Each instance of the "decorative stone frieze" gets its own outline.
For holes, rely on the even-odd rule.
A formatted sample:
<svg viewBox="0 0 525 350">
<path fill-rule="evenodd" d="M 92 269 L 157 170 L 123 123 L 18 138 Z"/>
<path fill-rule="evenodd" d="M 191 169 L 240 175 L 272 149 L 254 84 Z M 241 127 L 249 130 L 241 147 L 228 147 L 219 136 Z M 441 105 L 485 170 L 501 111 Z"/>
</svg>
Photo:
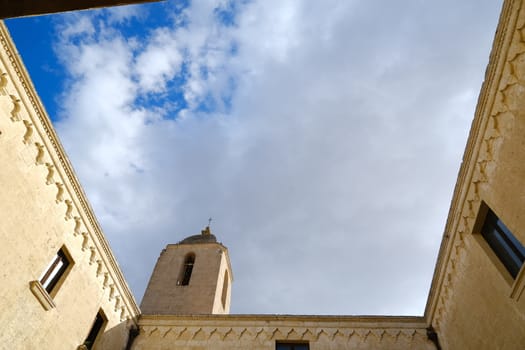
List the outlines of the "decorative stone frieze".
<svg viewBox="0 0 525 350">
<path fill-rule="evenodd" d="M 45 112 L 35 93 L 27 73 L 18 60 L 18 55 L 9 40 L 9 36 L 3 22 L 0 26 L 0 44 L 3 50 L 0 60 L 0 99 L 9 111 L 9 119 L 14 123 L 22 122 L 22 128 L 10 128 L 10 132 L 19 133 L 21 143 L 28 146 L 34 147 L 34 165 L 39 166 L 45 166 L 44 179 L 44 184 L 56 186 L 55 204 L 65 206 L 63 220 L 68 221 L 72 220 L 74 224 L 71 228 L 74 236 L 81 237 L 82 250 L 86 253 L 89 264 L 97 266 L 92 273 L 97 277 L 104 276 L 100 281 L 100 286 L 103 290 L 108 284 L 112 284 L 112 298 L 115 302 L 114 309 L 119 319 L 124 320 L 134 317 L 139 314 L 139 309 L 126 283 L 104 236 L 85 197 Z M 38 290 L 36 286 L 30 285 L 31 290 Z"/>
<path fill-rule="evenodd" d="M 0 96 L 4 96 L 8 94 L 7 85 L 8 80 L 7 79 L 7 73 L 3 72 L 1 73 L 0 74 Z"/>
<path fill-rule="evenodd" d="M 26 131 L 24 135 L 23 136 L 23 143 L 27 145 L 31 144 L 33 142 L 32 138 L 33 132 L 33 124 L 27 120 L 25 118 L 23 121 L 25 128 L 26 126 Z"/>
<path fill-rule="evenodd" d="M 506 1 L 500 20 L 500 26 L 497 32 L 485 81 L 480 95 L 475 117 L 456 186 L 443 241 L 425 314 L 439 333 L 441 322 L 446 312 L 450 309 L 455 287 L 462 277 L 459 273 L 467 255 L 465 238 L 473 233 L 474 225 L 481 203 L 483 191 L 489 191 L 490 184 L 498 165 L 499 153 L 506 137 L 513 128 L 516 118 L 525 118 L 525 15 L 522 8 L 522 1 Z"/>
<path fill-rule="evenodd" d="M 50 185 L 54 183 L 55 182 L 53 177 L 54 175 L 54 165 L 50 163 L 45 163 L 46 168 L 47 166 L 48 172 L 46 179 L 46 185 Z"/>
<path fill-rule="evenodd" d="M 11 115 L 11 119 L 13 122 L 17 122 L 22 120 L 21 113 L 20 115 L 21 110 L 20 103 L 21 103 L 20 99 L 13 95 L 9 95 L 11 99 L 12 105 L 12 109 L 10 113 Z"/>
<path fill-rule="evenodd" d="M 292 316 L 270 315 L 233 315 L 171 316 L 143 315 L 139 320 L 139 334 L 132 349 L 174 349 L 189 345 L 203 349 L 274 349 L 276 341 L 308 341 L 312 349 L 337 348 L 383 349 L 435 349 L 434 344 L 427 338 L 425 321 L 419 317 L 363 317 L 341 316 Z"/>
<path fill-rule="evenodd" d="M 42 144 L 38 142 L 35 142 L 35 145 L 37 149 L 37 153 L 35 159 L 35 163 L 36 165 L 40 165 L 44 164 L 44 150 L 45 146 Z"/>
</svg>

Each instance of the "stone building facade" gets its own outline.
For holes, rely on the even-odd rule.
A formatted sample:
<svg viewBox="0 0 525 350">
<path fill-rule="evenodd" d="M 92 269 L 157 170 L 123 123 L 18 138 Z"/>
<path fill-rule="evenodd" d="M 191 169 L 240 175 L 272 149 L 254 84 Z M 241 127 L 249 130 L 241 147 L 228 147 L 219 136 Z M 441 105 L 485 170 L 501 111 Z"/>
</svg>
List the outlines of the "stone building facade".
<svg viewBox="0 0 525 350">
<path fill-rule="evenodd" d="M 99 339 L 100 348 L 117 349 L 127 341 L 130 327 L 140 312 L 69 162 L 3 23 L 0 26 L 0 162 L 0 216 L 1 262 L 3 269 L 0 293 L 0 321 L 3 325 L 0 334 L 0 348 L 21 349 L 75 349 L 85 341 L 88 332 L 100 311 L 109 335 Z M 63 274 L 49 290 L 45 289 L 44 275 L 60 251 L 69 263 Z"/>
<path fill-rule="evenodd" d="M 0 209 L 0 261 L 3 268 L 0 296 L 0 348 L 17 349 L 249 349 L 272 349 L 289 344 L 288 349 L 523 349 L 525 342 L 525 247 L 525 68 L 525 0 L 505 0 L 452 201 L 424 317 L 396 317 L 245 315 L 229 315 L 230 294 L 233 275 L 226 248 L 208 231 L 168 246 L 159 258 L 140 308 L 133 297 L 26 71 L 4 25 L 0 24 Z M 203 292 L 186 293 L 197 282 Z M 176 271 L 169 279 L 166 270 Z"/>
</svg>

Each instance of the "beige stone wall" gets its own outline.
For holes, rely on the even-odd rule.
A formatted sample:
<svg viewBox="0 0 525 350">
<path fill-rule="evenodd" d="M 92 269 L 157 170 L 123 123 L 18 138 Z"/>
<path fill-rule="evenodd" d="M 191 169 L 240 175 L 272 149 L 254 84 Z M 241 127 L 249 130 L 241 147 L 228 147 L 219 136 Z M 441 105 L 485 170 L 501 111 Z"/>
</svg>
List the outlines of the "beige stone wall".
<svg viewBox="0 0 525 350">
<path fill-rule="evenodd" d="M 221 300 L 224 273 L 224 269 L 229 269 L 229 261 L 227 249 L 219 243 L 198 243 L 196 244 L 170 244 L 164 249 L 159 258 L 152 274 L 141 305 L 141 309 L 144 314 L 161 314 L 165 315 L 178 314 L 201 314 L 224 313 L 229 312 L 229 295 L 224 309 Z M 195 261 L 189 285 L 183 286 L 178 283 L 182 273 L 185 257 L 190 253 L 195 254 Z"/>
<path fill-rule="evenodd" d="M 514 281 L 479 233 L 482 218 L 478 214 L 483 202 L 490 207 L 521 242 L 525 243 L 525 10 L 524 0 L 505 2 L 490 61 L 460 173 L 453 200 L 426 313 L 428 320 L 437 329 L 443 349 L 522 349 L 525 343 L 525 296 L 523 292 L 525 286 L 524 267 Z"/>
<path fill-rule="evenodd" d="M 220 263 L 218 273 L 212 312 L 214 314 L 229 314 L 230 311 L 232 283 L 233 279 L 228 252 L 225 248 L 221 253 Z M 223 304 L 222 300 L 223 290 L 224 287 L 226 287 L 225 303 Z M 224 280 L 227 276 L 226 285 Z M 224 273 L 227 271 L 227 274 Z"/>
<path fill-rule="evenodd" d="M 205 316 L 142 316 L 139 322 L 140 332 L 133 345 L 132 350 L 168 350 L 172 349 L 183 350 L 232 350 L 236 349 L 267 350 L 274 350 L 276 341 L 308 341 L 311 350 L 349 349 L 400 350 L 426 350 L 435 349 L 435 345 L 427 339 L 424 319 L 419 317 L 368 317 L 302 316 L 252 315 L 209 315 Z"/>
<path fill-rule="evenodd" d="M 107 335 L 100 339 L 99 348 L 122 349 L 127 338 L 128 328 L 139 311 L 97 223 L 30 81 L 4 25 L 0 23 L 0 175 L 0 263 L 2 267 L 2 287 L 0 291 L 0 344 L 9 344 L 9 349 L 74 349 L 84 341 L 99 309 L 103 310 L 108 319 Z M 30 282 L 38 280 L 53 257 L 62 245 L 67 248 L 74 263 L 69 273 L 49 303 L 41 303 L 30 289 Z M 38 294 L 46 300 L 45 292 Z"/>
</svg>

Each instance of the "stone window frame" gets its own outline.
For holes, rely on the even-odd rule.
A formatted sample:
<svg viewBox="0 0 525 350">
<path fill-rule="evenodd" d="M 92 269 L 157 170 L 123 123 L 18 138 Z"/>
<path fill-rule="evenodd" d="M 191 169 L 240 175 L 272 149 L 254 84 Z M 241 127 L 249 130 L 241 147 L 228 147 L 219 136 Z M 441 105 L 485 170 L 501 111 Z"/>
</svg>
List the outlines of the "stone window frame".
<svg viewBox="0 0 525 350">
<path fill-rule="evenodd" d="M 97 343 L 100 341 L 100 335 L 103 334 L 106 327 L 108 323 L 108 319 L 106 315 L 102 309 L 99 309 L 87 335 L 85 340 L 83 344 L 78 347 L 77 350 L 90 350 L 96 348 Z"/>
<path fill-rule="evenodd" d="M 478 211 L 473 228 L 473 235 L 476 241 L 485 253 L 486 255 L 498 271 L 500 275 L 506 282 L 510 289 L 509 297 L 518 301 L 521 297 L 525 288 L 525 260 L 514 278 L 511 273 L 504 264 L 486 239 L 483 235 L 482 231 L 486 222 L 487 216 L 490 212 L 494 214 L 497 219 L 499 219 L 513 237 L 521 243 L 519 240 L 506 225 L 505 222 L 500 215 L 493 210 L 486 202 L 482 200 L 479 206 Z"/>
<path fill-rule="evenodd" d="M 57 306 L 55 305 L 54 299 L 73 267 L 75 263 L 68 250 L 64 244 L 56 253 L 42 273 L 38 280 L 34 280 L 29 282 L 30 289 L 45 310 L 49 310 Z M 59 266 L 61 262 L 63 264 Z"/>
<path fill-rule="evenodd" d="M 291 350 L 299 350 L 301 347 L 301 350 L 305 348 L 303 347 L 306 346 L 306 350 L 310 350 L 309 343 L 309 342 L 302 341 L 284 340 L 283 341 L 277 340 L 275 343 L 275 349 L 278 350 L 284 350 L 282 349 Z"/>
</svg>

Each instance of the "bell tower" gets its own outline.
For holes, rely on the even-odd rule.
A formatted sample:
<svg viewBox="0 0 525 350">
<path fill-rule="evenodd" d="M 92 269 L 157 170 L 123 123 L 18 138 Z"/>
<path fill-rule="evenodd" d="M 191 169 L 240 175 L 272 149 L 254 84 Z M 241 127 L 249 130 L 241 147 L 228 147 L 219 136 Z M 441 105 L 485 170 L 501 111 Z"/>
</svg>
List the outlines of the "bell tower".
<svg viewBox="0 0 525 350">
<path fill-rule="evenodd" d="M 231 289 L 233 277 L 227 248 L 218 242 L 208 226 L 199 234 L 190 236 L 176 244 L 168 244 L 161 253 L 151 276 L 141 304 L 142 314 L 160 314 L 164 315 L 185 314 L 228 314 L 230 309 Z"/>
</svg>

